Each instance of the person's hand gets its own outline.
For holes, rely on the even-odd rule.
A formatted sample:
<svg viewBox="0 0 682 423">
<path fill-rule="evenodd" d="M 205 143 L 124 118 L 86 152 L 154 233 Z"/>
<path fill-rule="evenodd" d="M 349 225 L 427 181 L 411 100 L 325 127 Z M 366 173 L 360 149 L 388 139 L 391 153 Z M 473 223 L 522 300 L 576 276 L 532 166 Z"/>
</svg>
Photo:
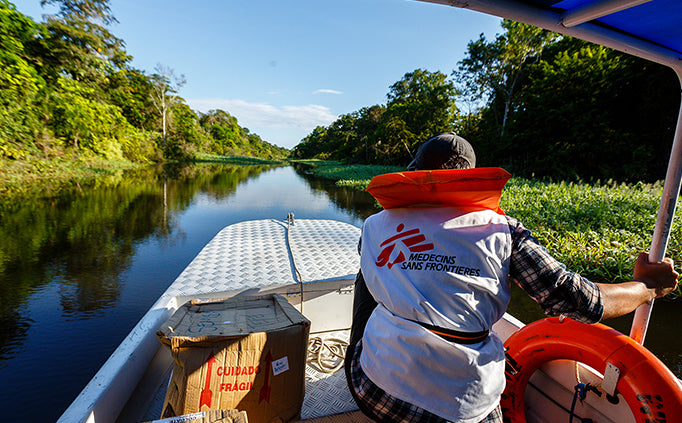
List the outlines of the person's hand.
<svg viewBox="0 0 682 423">
<path fill-rule="evenodd" d="M 672 259 L 666 257 L 663 262 L 657 263 L 650 263 L 648 259 L 648 253 L 641 251 L 636 261 L 634 271 L 633 280 L 642 282 L 650 289 L 654 291 L 654 298 L 661 298 L 676 289 L 679 273 L 675 271 Z"/>
</svg>

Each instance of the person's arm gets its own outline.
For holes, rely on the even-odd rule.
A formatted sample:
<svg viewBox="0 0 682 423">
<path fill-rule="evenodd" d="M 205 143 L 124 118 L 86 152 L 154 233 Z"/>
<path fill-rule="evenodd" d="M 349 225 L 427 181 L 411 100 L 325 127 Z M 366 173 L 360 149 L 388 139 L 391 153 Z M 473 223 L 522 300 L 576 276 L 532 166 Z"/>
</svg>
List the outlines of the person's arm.
<svg viewBox="0 0 682 423">
<path fill-rule="evenodd" d="M 591 281 L 577 273 L 572 272 L 550 255 L 534 236 L 515 219 L 508 217 L 513 243 L 510 265 L 510 275 L 542 308 L 548 316 L 562 314 L 585 323 L 594 323 L 604 319 L 626 314 L 654 298 L 662 297 L 675 289 L 679 274 L 674 271 L 671 259 L 667 259 L 662 263 L 648 263 L 648 254 L 642 252 L 636 261 L 633 281 L 615 284 L 598 284 Z"/>
<path fill-rule="evenodd" d="M 602 301 L 604 309 L 602 319 L 607 319 L 621 316 L 635 310 L 639 306 L 657 298 L 665 296 L 676 288 L 679 275 L 674 269 L 672 260 L 668 258 L 659 263 L 649 263 L 648 254 L 643 252 L 638 255 L 635 265 L 633 280 L 629 282 L 610 284 L 597 283 L 602 295 Z"/>
<path fill-rule="evenodd" d="M 597 285 L 577 273 L 569 271 L 564 264 L 555 259 L 521 223 L 508 216 L 509 224 L 512 237 L 512 249 L 510 261 L 510 277 L 528 294 L 533 298 L 547 315 L 563 315 L 588 324 L 599 322 L 603 315 L 603 308 L 601 291 Z"/>
</svg>

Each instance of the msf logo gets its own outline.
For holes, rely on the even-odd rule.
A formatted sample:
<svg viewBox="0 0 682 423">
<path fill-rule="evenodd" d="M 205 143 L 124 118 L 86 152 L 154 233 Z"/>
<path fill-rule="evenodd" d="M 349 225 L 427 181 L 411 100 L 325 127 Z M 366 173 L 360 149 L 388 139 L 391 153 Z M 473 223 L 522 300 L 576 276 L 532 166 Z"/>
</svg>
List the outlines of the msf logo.
<svg viewBox="0 0 682 423">
<path fill-rule="evenodd" d="M 406 259 L 404 252 L 401 249 L 394 260 L 390 261 L 393 252 L 399 241 L 411 252 L 415 253 L 427 251 L 434 249 L 433 243 L 425 243 L 426 237 L 420 233 L 420 229 L 417 228 L 405 231 L 405 225 L 401 223 L 396 227 L 397 234 L 389 238 L 379 245 L 383 248 L 374 264 L 380 267 L 387 265 L 390 270 L 394 265 L 405 261 Z"/>
</svg>

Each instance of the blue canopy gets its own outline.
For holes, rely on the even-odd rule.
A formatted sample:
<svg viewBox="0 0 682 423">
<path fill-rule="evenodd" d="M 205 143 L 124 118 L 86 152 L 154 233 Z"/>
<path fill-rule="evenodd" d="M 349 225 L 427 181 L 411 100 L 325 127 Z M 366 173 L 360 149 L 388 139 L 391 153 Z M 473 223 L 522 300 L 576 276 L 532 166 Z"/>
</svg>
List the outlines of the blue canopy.
<svg viewBox="0 0 682 423">
<path fill-rule="evenodd" d="M 660 63 L 676 69 L 678 73 L 682 71 L 682 0 L 493 0 L 422 0 L 481 12 L 529 24 L 603 45 Z"/>
<path fill-rule="evenodd" d="M 682 0 L 654 0 L 639 4 L 597 18 L 593 21 L 605 26 L 660 45 L 676 52 L 682 55 Z M 548 1 L 536 2 L 548 7 L 552 7 L 564 13 L 588 5 L 603 3 L 605 1 L 589 0 L 566 0 L 562 1 Z"/>
</svg>

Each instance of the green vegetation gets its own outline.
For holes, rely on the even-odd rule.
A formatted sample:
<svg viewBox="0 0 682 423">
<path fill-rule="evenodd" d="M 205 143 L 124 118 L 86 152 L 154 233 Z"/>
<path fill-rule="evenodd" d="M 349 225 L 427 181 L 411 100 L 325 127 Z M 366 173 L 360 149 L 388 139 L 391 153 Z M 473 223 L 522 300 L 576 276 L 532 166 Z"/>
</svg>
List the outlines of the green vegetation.
<svg viewBox="0 0 682 423">
<path fill-rule="evenodd" d="M 454 103 L 456 91 L 453 82 L 447 80 L 447 76 L 439 72 L 432 72 L 419 69 L 406 74 L 404 78 L 392 85 L 387 96 L 388 102 L 386 106 L 376 105 L 343 116 L 326 128 L 318 127 L 294 148 L 292 156 L 296 158 L 314 158 L 326 160 L 340 160 L 362 163 L 393 165 L 399 165 L 410 161 L 417 144 L 433 134 L 451 130 L 456 116 L 456 108 Z"/>
<path fill-rule="evenodd" d="M 505 187 L 501 204 L 506 213 L 519 219 L 548 249 L 552 254 L 563 262 L 571 269 L 599 282 L 624 281 L 631 277 L 634 260 L 638 252 L 649 249 L 662 189 L 661 184 L 625 184 L 549 183 L 513 178 Z M 682 229 L 677 222 L 673 227 L 667 251 L 668 256 L 679 262 L 682 258 Z"/>
<path fill-rule="evenodd" d="M 119 174 L 124 170 L 138 169 L 142 165 L 126 161 L 118 161 L 106 160 L 95 157 L 53 160 L 31 157 L 24 160 L 0 161 L 0 194 L 2 198 L 1 205 L 14 198 L 30 195 L 39 197 L 53 195 L 65 188 L 77 187 L 81 184 L 85 184 L 96 179 Z"/>
<path fill-rule="evenodd" d="M 405 169 L 395 166 L 367 165 L 356 164 L 352 165 L 344 164 L 337 161 L 325 161 L 313 159 L 307 160 L 291 160 L 291 162 L 305 165 L 310 167 L 309 172 L 319 177 L 335 180 L 337 186 L 350 187 L 365 190 L 369 182 L 373 177 L 381 174 L 401 171 Z"/>
<path fill-rule="evenodd" d="M 252 156 L 274 159 L 286 158 L 288 150 L 270 144 L 239 125 L 236 118 L 221 110 L 212 110 L 204 114 L 191 110 L 177 92 L 186 80 L 171 69 L 159 64 L 152 74 L 131 67 L 132 58 L 125 50 L 123 41 L 108 31 L 107 26 L 117 21 L 110 13 L 108 0 L 43 0 L 42 4 L 58 5 L 58 13 L 46 16 L 41 24 L 20 13 L 9 0 L 0 0 L 0 162 L 3 171 L 8 170 L 24 179 L 40 178 L 58 173 L 59 180 L 71 173 L 78 177 L 100 163 L 105 171 L 113 163 L 149 163 L 167 160 L 189 160 L 199 153 Z"/>
<path fill-rule="evenodd" d="M 503 21 L 504 32 L 489 41 L 483 36 L 469 43 L 465 56 L 449 79 L 444 74 L 420 69 L 405 74 L 404 78 L 390 87 L 385 105 L 374 105 L 342 116 L 327 127 L 316 127 L 292 152 L 294 158 L 332 160 L 354 163 L 406 166 L 420 142 L 442 131 L 455 131 L 471 141 L 476 151 L 478 166 L 500 166 L 521 177 L 579 181 L 614 180 L 634 183 L 640 181 L 654 182 L 663 178 L 672 140 L 680 97 L 679 82 L 670 69 L 605 48 L 512 21 Z"/>
<path fill-rule="evenodd" d="M 514 174 L 503 196 L 503 207 L 535 231 L 552 252 L 574 269 L 608 280 L 625 278 L 635 251 L 647 248 L 661 187 L 642 183 L 662 179 L 680 97 L 677 78 L 668 69 L 604 48 L 511 21 L 503 21 L 503 32 L 490 41 L 482 37 L 469 43 L 464 58 L 450 76 L 417 68 L 389 87 L 386 104 L 370 106 L 341 116 L 328 127 L 316 127 L 291 153 L 296 163 L 312 166 L 310 172 L 349 187 L 364 189 L 373 175 L 404 169 L 420 142 L 433 134 L 454 129 L 469 139 L 477 150 L 479 166 L 503 166 Z M 123 42 L 108 31 L 107 26 L 117 20 L 109 13 L 108 0 L 42 0 L 60 10 L 39 23 L 18 12 L 9 0 L 0 0 L 0 192 L 5 198 L 38 192 L 52 192 L 155 162 L 176 160 L 236 164 L 280 164 L 290 152 L 268 143 L 239 125 L 237 119 L 221 109 L 196 114 L 177 93 L 186 79 L 160 64 L 152 74 L 133 68 Z M 535 177 L 572 181 L 617 180 L 635 185 L 533 182 Z M 674 226 L 669 251 L 674 258 L 680 255 L 680 228 Z"/>
<path fill-rule="evenodd" d="M 470 140 L 477 151 L 479 166 L 501 166 L 523 178 L 546 177 L 563 180 L 657 181 L 663 177 L 680 96 L 677 78 L 669 69 L 598 46 L 505 19 L 502 32 L 490 41 L 482 35 L 469 43 L 465 55 L 451 75 L 417 68 L 389 87 L 385 104 L 371 105 L 343 115 L 327 127 L 317 127 L 292 150 L 294 159 L 338 160 L 345 163 L 406 166 L 421 141 L 442 131 L 456 131 Z M 199 154 L 232 155 L 284 160 L 290 151 L 270 144 L 240 125 L 235 117 L 220 109 L 197 114 L 178 94 L 186 79 L 161 63 L 151 72 L 132 67 L 132 58 L 125 50 L 125 43 L 107 29 L 116 20 L 110 13 L 109 0 L 43 0 L 43 4 L 57 5 L 58 12 L 39 23 L 18 12 L 10 0 L 0 0 L 0 162 L 7 168 L 29 170 L 46 161 L 63 161 L 62 168 L 76 163 L 101 161 L 147 163 L 168 160 L 191 160 Z"/>
<path fill-rule="evenodd" d="M 285 162 L 281 160 L 274 160 L 257 157 L 253 157 L 237 155 L 222 155 L 203 153 L 196 153 L 192 162 L 198 163 L 211 163 L 222 164 L 245 165 L 256 165 L 279 164 L 284 164 Z"/>
</svg>

